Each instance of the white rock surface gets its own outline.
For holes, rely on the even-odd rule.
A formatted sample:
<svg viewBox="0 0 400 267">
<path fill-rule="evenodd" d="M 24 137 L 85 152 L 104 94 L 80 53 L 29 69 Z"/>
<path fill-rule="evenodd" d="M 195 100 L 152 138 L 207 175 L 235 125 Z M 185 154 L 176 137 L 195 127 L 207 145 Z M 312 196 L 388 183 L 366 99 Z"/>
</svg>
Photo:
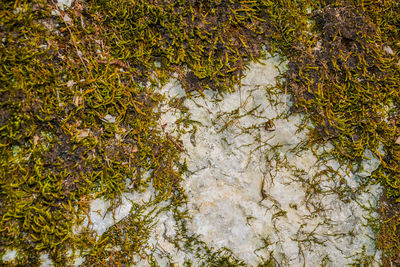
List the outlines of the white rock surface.
<svg viewBox="0 0 400 267">
<path fill-rule="evenodd" d="M 357 173 L 359 176 L 366 177 L 370 176 L 372 173 L 374 171 L 379 167 L 380 163 L 380 159 L 373 155 L 371 151 L 368 149 L 367 148 L 364 152 L 364 156 L 365 158 L 361 163 L 360 169 L 358 173 Z"/>
<path fill-rule="evenodd" d="M 185 180 L 185 185 L 189 198 L 189 208 L 193 218 L 189 223 L 192 232 L 200 235 L 202 240 L 211 246 L 228 248 L 250 265 L 255 265 L 271 255 L 280 264 L 294 266 L 319 266 L 324 263 L 334 266 L 342 266 L 353 262 L 352 256 L 356 256 L 364 250 L 379 261 L 379 254 L 375 250 L 374 243 L 369 236 L 373 236 L 372 230 L 362 225 L 367 222 L 365 217 L 377 215 L 361 208 L 357 201 L 369 207 L 368 200 L 373 207 L 380 192 L 379 186 L 369 185 L 362 194 L 357 194 L 358 183 L 354 173 L 349 173 L 333 159 L 323 164 L 309 148 L 299 152 L 293 150 L 307 140 L 307 130 L 298 131 L 303 118 L 299 115 L 286 116 L 290 101 L 284 94 L 268 95 L 264 87 L 268 85 L 273 85 L 278 74 L 278 59 L 272 58 L 262 64 L 254 64 L 250 66 L 247 76 L 242 82 L 243 86 L 234 93 L 221 96 L 209 91 L 204 92 L 206 97 L 194 97 L 183 102 L 189 110 L 191 120 L 197 121 L 195 134 L 185 134 L 182 138 L 186 151 L 186 159 L 189 170 Z M 174 131 L 174 121 L 180 116 L 169 109 L 161 119 L 166 124 L 169 131 Z M 374 159 L 363 162 L 361 175 L 368 175 L 380 165 Z M 328 168 L 338 172 L 337 177 L 330 177 L 324 173 Z M 168 89 L 169 97 L 180 93 L 169 85 Z M 267 121 L 273 121 L 273 125 L 266 126 Z M 264 198 L 261 192 L 264 182 Z M 325 149 L 329 150 L 329 143 Z M 342 195 L 337 193 L 345 191 Z"/>
<path fill-rule="evenodd" d="M 17 250 L 7 250 L 3 256 L 2 257 L 2 261 L 7 262 L 13 261 L 17 255 Z"/>
<path fill-rule="evenodd" d="M 103 119 L 103 121 L 110 123 L 115 123 L 116 119 L 116 117 L 109 114 L 107 114 Z"/>
<path fill-rule="evenodd" d="M 65 10 L 69 8 L 69 6 L 70 8 L 73 2 L 73 0 L 58 0 L 56 1 L 59 8 L 63 10 Z"/>
<path fill-rule="evenodd" d="M 185 177 L 184 185 L 189 198 L 188 206 L 192 219 L 188 221 L 189 230 L 210 246 L 230 248 L 235 255 L 250 265 L 256 265 L 271 256 L 278 264 L 285 266 L 318 266 L 325 264 L 329 266 L 344 266 L 355 261 L 363 251 L 375 259 L 378 266 L 381 258 L 374 245 L 372 228 L 365 226 L 367 217 L 376 217 L 376 213 L 362 207 L 374 207 L 381 190 L 378 185 L 368 185 L 360 191 L 357 176 L 367 176 L 379 166 L 379 162 L 367 151 L 359 173 L 353 173 L 332 159 L 321 160 L 323 151 L 328 152 L 333 147 L 329 144 L 312 152 L 310 148 L 298 149 L 307 139 L 308 130 L 298 130 L 304 118 L 300 115 L 287 115 L 290 104 L 290 97 L 283 94 L 267 94 L 266 86 L 273 86 L 279 72 L 277 68 L 279 62 L 278 58 L 270 58 L 262 64 L 252 64 L 242 82 L 242 87 L 234 93 L 221 95 L 208 91 L 204 92 L 205 98 L 199 96 L 184 100 L 184 105 L 188 108 L 189 116 L 193 123 L 180 138 L 186 150 L 184 156 L 189 170 Z M 154 249 L 157 262 L 162 266 L 167 266 L 169 258 L 179 266 L 194 256 L 180 251 L 168 240 L 175 235 L 175 222 L 170 212 L 164 212 L 158 215 L 158 221 L 149 242 Z M 147 192 L 148 196 L 135 197 L 127 193 L 120 208 L 113 215 L 104 213 L 110 204 L 100 198 L 92 202 L 90 215 L 93 227 L 100 235 L 112 225 L 129 214 L 131 204 L 128 199 L 138 202 L 151 196 L 151 192 Z M 183 126 L 175 123 L 183 114 L 165 104 L 159 109 L 163 113 L 160 122 L 166 132 L 176 136 Z M 177 80 L 172 80 L 159 91 L 170 101 L 186 95 Z M 149 266 L 148 262 L 142 261 L 136 266 Z M 333 176 L 326 170 L 334 170 L 337 174 Z"/>
<path fill-rule="evenodd" d="M 111 211 L 109 209 L 111 205 L 110 201 L 99 198 L 93 200 L 90 204 L 90 213 L 89 211 L 90 220 L 87 218 L 84 219 L 83 225 L 88 227 L 96 232 L 100 236 L 105 232 L 113 225 L 123 219 L 129 214 L 132 207 L 132 202 L 135 203 L 142 204 L 150 200 L 151 194 L 151 190 L 147 190 L 149 191 L 140 194 L 138 193 L 133 194 L 131 193 L 124 193 L 121 198 L 121 204 L 117 208 Z M 79 230 L 76 231 L 79 232 Z"/>
<path fill-rule="evenodd" d="M 49 254 L 45 253 L 41 253 L 40 256 L 40 266 L 43 267 L 49 267 L 54 266 L 53 261 L 50 259 Z"/>
</svg>

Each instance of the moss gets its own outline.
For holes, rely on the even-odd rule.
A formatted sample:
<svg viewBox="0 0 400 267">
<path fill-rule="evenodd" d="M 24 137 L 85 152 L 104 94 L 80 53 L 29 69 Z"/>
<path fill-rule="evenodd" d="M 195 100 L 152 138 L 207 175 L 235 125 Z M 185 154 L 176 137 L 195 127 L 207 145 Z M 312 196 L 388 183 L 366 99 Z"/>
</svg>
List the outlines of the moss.
<svg viewBox="0 0 400 267">
<path fill-rule="evenodd" d="M 330 141 L 335 147 L 334 153 L 336 158 L 352 167 L 353 162 L 359 162 L 365 157 L 364 152 L 369 148 L 381 162 L 381 167 L 373 173 L 368 182 L 379 182 L 384 186 L 386 195 L 392 204 L 399 196 L 399 163 L 397 156 L 398 145 L 394 143 L 399 134 L 397 109 L 399 101 L 398 87 L 400 82 L 398 54 L 391 51 L 398 49 L 398 35 L 399 5 L 397 1 L 330 1 L 326 3 L 321 2 L 317 5 L 310 6 L 309 27 L 303 28 L 303 32 L 312 30 L 314 38 L 305 41 L 300 37 L 293 48 L 299 52 L 289 55 L 289 70 L 284 76 L 286 81 L 281 88 L 290 91 L 294 99 L 294 111 L 301 111 L 307 113 L 314 127 L 310 140 L 311 145 Z M 392 241 L 399 237 L 395 227 L 388 227 L 387 222 L 393 224 L 392 218 L 381 212 L 383 218 L 380 223 L 377 246 L 383 250 L 383 265 L 388 266 L 399 261 L 399 253 Z M 398 210 L 397 206 L 391 205 L 394 209 Z M 368 261 L 367 257 L 359 260 Z M 386 154 L 382 153 L 382 146 Z"/>
<path fill-rule="evenodd" d="M 381 216 L 383 221 L 381 225 L 377 239 L 378 247 L 383 250 L 384 255 L 382 265 L 387 266 L 395 265 L 400 263 L 399 255 L 400 239 L 399 240 L 400 232 L 399 228 L 400 214 L 400 207 L 399 203 L 394 202 L 393 199 L 388 198 L 384 195 L 381 200 L 380 211 Z"/>
<path fill-rule="evenodd" d="M 157 193 L 151 205 L 167 202 L 178 226 L 178 233 L 174 242 L 177 248 L 195 252 L 201 264 L 209 266 L 234 266 L 244 264 L 227 249 L 214 250 L 187 233 L 185 221 L 189 214 L 181 211 L 187 200 L 180 184 L 186 167 L 178 164 L 181 151 L 179 141 L 164 133 L 158 123 L 159 116 L 158 107 L 163 99 L 154 89 L 167 81 L 174 71 L 188 93 L 208 89 L 230 92 L 240 80 L 247 63 L 263 56 L 263 46 L 269 53 L 277 53 L 289 60 L 289 71 L 283 75 L 286 82 L 279 84 L 281 90 L 293 94 L 295 111 L 306 112 L 315 127 L 309 145 L 322 144 L 329 140 L 335 147 L 334 154 L 337 159 L 360 161 L 367 147 L 381 159 L 381 166 L 369 180 L 384 184 L 386 197 L 382 203 L 377 244 L 383 251 L 383 264 L 399 263 L 398 226 L 398 209 L 400 169 L 400 148 L 396 141 L 399 135 L 399 59 L 397 53 L 390 54 L 387 45 L 398 51 L 400 8 L 396 0 L 364 1 L 259 0 L 251 1 L 214 0 L 145 1 L 93 0 L 85 2 L 76 1 L 71 9 L 65 12 L 57 8 L 52 2 L 38 1 L 0 1 L 0 254 L 13 247 L 19 251 L 16 263 L 38 265 L 41 251 L 48 253 L 57 265 L 66 265 L 72 258 L 66 253 L 69 249 L 82 252 L 91 265 L 132 263 L 139 257 L 155 261 L 146 243 L 160 209 L 147 214 L 142 206 L 134 204 L 129 216 L 112 227 L 100 238 L 86 228 L 79 235 L 72 230 L 88 210 L 88 202 L 94 197 L 104 197 L 117 206 L 123 192 L 144 192 L 152 185 Z M 379 149 L 382 144 L 386 153 L 382 156 Z M 264 265 L 269 266 L 274 262 L 268 259 Z M 359 259 L 360 264 L 369 260 Z M 61 16 L 51 14 L 58 11 Z"/>
<path fill-rule="evenodd" d="M 75 6 L 67 13 L 51 3 L 36 1 L 30 2 L 1 3 L 0 25 L 2 30 L 0 92 L 2 126 L 0 130 L 1 145 L 0 216 L 0 249 L 2 253 L 11 248 L 20 250 L 16 263 L 38 265 L 41 253 L 48 253 L 56 265 L 70 264 L 73 257 L 68 251 L 81 252 L 90 265 L 134 262 L 134 256 L 151 260 L 154 255 L 143 253 L 156 217 L 143 213 L 143 208 L 135 204 L 129 216 L 112 227 L 101 238 L 87 228 L 75 233 L 74 226 L 80 224 L 92 198 L 103 197 L 112 201 L 112 208 L 118 206 L 122 193 L 147 191 L 150 184 L 156 190 L 153 205 L 172 200 L 169 206 L 182 226 L 178 237 L 186 242 L 197 242 L 195 237 L 190 237 L 183 231 L 185 214 L 177 209 L 185 204 L 184 193 L 180 185 L 182 169 L 178 164 L 180 149 L 179 142 L 162 130 L 158 123 L 160 114 L 157 109 L 163 99 L 154 90 L 154 86 L 164 83 L 172 71 L 179 71 L 188 91 L 197 90 L 205 84 L 220 90 L 229 90 L 236 82 L 247 58 L 259 56 L 260 49 L 249 48 L 245 42 L 256 30 L 245 29 L 227 37 L 226 42 L 234 42 L 227 48 L 222 45 L 221 33 L 202 22 L 201 18 L 214 6 L 211 2 L 202 6 L 194 6 L 190 16 L 182 8 L 184 4 L 140 2 L 75 2 Z M 198 257 L 204 257 L 204 253 L 211 254 L 203 262 L 240 262 L 225 250 L 214 251 L 202 243 L 197 243 Z M 180 16 L 173 17 L 166 11 L 183 12 L 188 23 L 191 16 L 196 14 L 196 20 L 190 22 L 191 28 L 186 32 L 191 36 L 183 38 L 177 34 L 186 27 Z M 161 45 L 170 44 L 171 36 L 162 43 L 151 39 L 162 36 L 158 31 L 161 24 L 166 24 L 163 29 L 177 38 L 176 43 L 167 49 Z M 254 20 L 243 11 L 232 10 L 232 25 Z M 204 58 L 205 53 L 209 54 L 202 67 L 197 65 L 198 58 Z M 221 5 L 216 13 L 209 16 L 212 21 L 223 11 Z M 193 46 L 188 56 L 183 54 L 189 45 Z M 155 67 L 159 60 L 162 67 Z M 50 15 L 56 11 L 59 15 Z"/>
<path fill-rule="evenodd" d="M 39 252 L 48 252 L 56 263 L 61 264 L 67 260 L 65 253 L 72 244 L 88 237 L 74 234 L 72 228 L 87 210 L 87 204 L 94 194 L 111 200 L 116 205 L 121 193 L 127 191 L 126 180 L 138 191 L 145 190 L 151 181 L 160 200 L 168 199 L 172 190 L 179 190 L 179 174 L 173 168 L 178 159 L 178 150 L 160 130 L 157 123 L 159 115 L 154 109 L 162 98 L 147 87 L 132 80 L 129 73 L 112 64 L 96 62 L 97 53 L 81 44 L 83 32 L 61 26 L 58 36 L 53 35 L 43 26 L 43 22 L 62 25 L 66 22 L 50 15 L 50 6 L 46 3 L 31 3 L 2 3 L 1 26 L 4 32 L 1 50 L 1 105 L 3 125 L 0 130 L 1 144 L 1 200 L 0 221 L 1 250 L 12 247 L 18 248 L 22 253 L 17 260 L 21 264 L 38 262 Z M 86 34 L 87 41 L 95 48 L 94 35 Z M 107 120 L 107 116 L 117 119 L 115 124 Z M 15 7 L 21 8 L 16 17 Z M 9 147 L 19 148 L 9 152 Z M 122 136 L 118 141 L 116 135 Z"/>
<path fill-rule="evenodd" d="M 161 78 L 165 78 L 165 71 L 175 71 L 179 73 L 181 81 L 189 92 L 195 90 L 201 91 L 208 88 L 229 91 L 237 82 L 247 61 L 257 59 L 261 54 L 262 39 L 258 38 L 259 42 L 252 40 L 262 35 L 266 29 L 265 19 L 262 18 L 264 6 L 261 1 L 184 1 L 90 1 L 93 12 L 99 12 L 103 31 L 109 41 L 112 56 L 128 63 L 131 70 L 138 80 L 148 81 L 148 73 L 153 72 L 154 62 L 158 62 L 161 68 L 156 68 L 156 72 L 161 72 Z"/>
</svg>

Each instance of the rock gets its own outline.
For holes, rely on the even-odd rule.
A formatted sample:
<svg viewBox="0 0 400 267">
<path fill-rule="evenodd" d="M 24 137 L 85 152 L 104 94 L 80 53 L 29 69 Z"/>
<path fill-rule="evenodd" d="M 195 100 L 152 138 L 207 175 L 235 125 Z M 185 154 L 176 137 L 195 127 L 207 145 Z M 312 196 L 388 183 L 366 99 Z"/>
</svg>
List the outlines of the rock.
<svg viewBox="0 0 400 267">
<path fill-rule="evenodd" d="M 185 100 L 184 106 L 188 108 L 190 119 L 198 122 L 195 133 L 190 134 L 190 129 L 181 137 L 186 151 L 185 158 L 189 172 L 185 178 L 184 183 L 188 196 L 189 211 L 193 219 L 189 221 L 189 230 L 200 237 L 207 245 L 219 248 L 226 247 L 233 251 L 234 255 L 251 265 L 256 265 L 271 255 L 282 265 L 300 265 L 303 261 L 312 266 L 318 266 L 324 258 L 329 259 L 341 266 L 352 263 L 351 255 L 365 247 L 368 255 L 375 255 L 374 242 L 367 236 L 373 234 L 373 230 L 362 225 L 368 216 L 377 216 L 369 213 L 355 201 L 358 197 L 364 199 L 363 204 L 367 203 L 366 198 L 373 206 L 380 191 L 379 186 L 369 186 L 370 193 L 363 193 L 359 196 L 339 196 L 335 191 L 341 192 L 350 188 L 355 190 L 359 185 L 356 177 L 353 173 L 349 173 L 334 159 L 321 163 L 318 156 L 308 148 L 299 152 L 294 149 L 307 139 L 307 130 L 297 132 L 302 120 L 301 115 L 291 115 L 286 120 L 282 118 L 287 109 L 286 96 L 282 94 L 272 96 L 277 102 L 272 104 L 264 86 L 274 85 L 274 79 L 278 74 L 276 67 L 278 60 L 270 59 L 263 64 L 251 65 L 240 89 L 233 93 L 220 95 L 210 91 L 203 91 L 205 98 L 199 96 Z M 362 174 L 368 175 L 379 166 L 379 161 L 366 150 L 366 157 L 371 158 L 364 161 Z M 172 125 L 179 119 L 179 111 L 169 109 L 161 119 Z M 265 130 L 265 122 L 273 119 L 274 131 Z M 330 168 L 338 174 L 333 178 L 323 173 Z M 325 151 L 331 149 L 332 145 L 328 143 Z M 353 233 L 356 237 L 352 237 L 346 233 Z M 343 184 L 338 183 L 341 175 Z M 264 247 L 267 239 L 268 246 Z M 194 147 L 193 137 L 196 141 Z"/>
<path fill-rule="evenodd" d="M 379 167 L 380 163 L 380 159 L 373 155 L 371 151 L 368 149 L 367 148 L 364 152 L 364 157 L 366 158 L 362 160 L 361 164 L 360 169 L 357 174 L 362 177 L 367 177 L 371 175 L 373 171 L 374 171 Z"/>
<path fill-rule="evenodd" d="M 103 121 L 110 123 L 115 123 L 116 119 L 116 117 L 109 114 L 107 114 L 103 119 Z"/>
<path fill-rule="evenodd" d="M 2 261 L 5 262 L 10 262 L 14 260 L 17 255 L 17 251 L 15 250 L 8 250 L 3 254 L 2 259 Z"/>
<path fill-rule="evenodd" d="M 65 10 L 71 7 L 71 6 L 73 2 L 73 0 L 57 0 L 57 5 L 60 9 L 64 11 Z"/>
</svg>

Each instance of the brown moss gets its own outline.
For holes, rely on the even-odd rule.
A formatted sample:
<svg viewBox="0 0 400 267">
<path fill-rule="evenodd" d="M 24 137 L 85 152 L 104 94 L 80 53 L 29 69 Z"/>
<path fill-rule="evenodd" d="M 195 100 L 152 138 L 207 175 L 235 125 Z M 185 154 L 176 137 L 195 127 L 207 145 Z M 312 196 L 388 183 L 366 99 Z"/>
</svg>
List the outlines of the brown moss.
<svg viewBox="0 0 400 267">
<path fill-rule="evenodd" d="M 396 266 L 400 265 L 400 238 L 399 240 L 400 232 L 400 203 L 396 202 L 389 198 L 388 199 L 384 194 L 381 199 L 380 210 L 380 214 L 383 218 L 383 222 L 379 231 L 377 240 L 379 247 L 383 252 L 382 262 L 382 266 Z"/>
</svg>

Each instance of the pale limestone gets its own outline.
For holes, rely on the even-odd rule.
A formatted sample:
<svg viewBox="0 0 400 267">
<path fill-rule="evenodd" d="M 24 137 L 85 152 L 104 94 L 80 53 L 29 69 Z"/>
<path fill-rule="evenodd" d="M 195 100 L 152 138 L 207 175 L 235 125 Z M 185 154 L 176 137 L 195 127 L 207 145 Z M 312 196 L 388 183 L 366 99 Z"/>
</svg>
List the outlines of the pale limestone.
<svg viewBox="0 0 400 267">
<path fill-rule="evenodd" d="M 320 266 L 324 257 L 333 262 L 325 262 L 330 266 L 343 266 L 352 262 L 351 257 L 359 255 L 364 245 L 367 255 L 375 255 L 378 266 L 381 253 L 374 248 L 374 241 L 367 236 L 373 236 L 372 230 L 364 225 L 368 216 L 376 216 L 376 213 L 363 210 L 357 202 L 374 207 L 382 188 L 376 185 L 368 185 L 362 194 L 350 193 L 359 186 L 358 176 L 368 175 L 380 165 L 367 151 L 359 173 L 348 172 L 333 159 L 322 165 L 318 159 L 319 153 L 333 149 L 329 143 L 314 155 L 309 148 L 297 154 L 292 150 L 307 138 L 307 130 L 297 131 L 304 117 L 296 114 L 286 116 L 291 103 L 289 96 L 283 93 L 267 96 L 265 86 L 273 86 L 278 72 L 279 58 L 271 58 L 261 64 L 252 64 L 240 87 L 234 93 L 219 95 L 210 91 L 204 91 L 205 97 L 196 96 L 183 102 L 189 111 L 189 118 L 198 122 L 196 132 L 175 123 L 183 114 L 165 104 L 161 106 L 160 128 L 178 138 L 178 131 L 183 129 L 187 132 L 180 137 L 186 150 L 182 159 L 187 160 L 189 171 L 185 175 L 184 185 L 189 197 L 188 206 L 192 219 L 188 221 L 189 230 L 209 245 L 217 248 L 226 247 L 232 250 L 236 256 L 250 265 L 256 265 L 271 254 L 275 260 L 285 266 Z M 174 222 L 171 212 L 162 212 L 159 217 L 149 242 L 159 265 L 166 266 L 168 256 L 178 265 L 182 265 L 185 259 L 195 259 L 190 253 L 178 250 L 169 240 L 175 235 Z M 101 219 L 108 204 L 102 200 L 94 200 L 91 205 L 93 211 L 90 215 L 94 224 L 93 228 L 101 234 L 113 224 L 127 215 L 130 208 L 128 202 L 123 202 L 116 220 L 107 215 Z M 168 101 L 186 95 L 175 78 L 160 90 Z M 313 176 L 329 167 L 343 175 L 344 184 L 339 185 L 336 180 L 323 175 Z M 334 187 L 348 188 L 349 192 L 344 202 L 334 191 Z M 272 118 L 275 131 L 265 130 L 265 123 Z M 318 190 L 311 195 L 307 188 L 313 182 Z M 150 266 L 143 259 L 137 266 Z M 303 239 L 310 235 L 314 238 L 310 243 Z M 294 168 L 299 169 L 298 177 L 294 177 Z M 263 179 L 265 200 L 261 193 Z M 264 248 L 263 240 L 268 240 L 268 246 Z M 96 206 L 101 216 L 96 216 Z M 155 192 L 148 190 L 148 197 Z M 281 71 L 286 69 L 283 63 Z"/>
</svg>

